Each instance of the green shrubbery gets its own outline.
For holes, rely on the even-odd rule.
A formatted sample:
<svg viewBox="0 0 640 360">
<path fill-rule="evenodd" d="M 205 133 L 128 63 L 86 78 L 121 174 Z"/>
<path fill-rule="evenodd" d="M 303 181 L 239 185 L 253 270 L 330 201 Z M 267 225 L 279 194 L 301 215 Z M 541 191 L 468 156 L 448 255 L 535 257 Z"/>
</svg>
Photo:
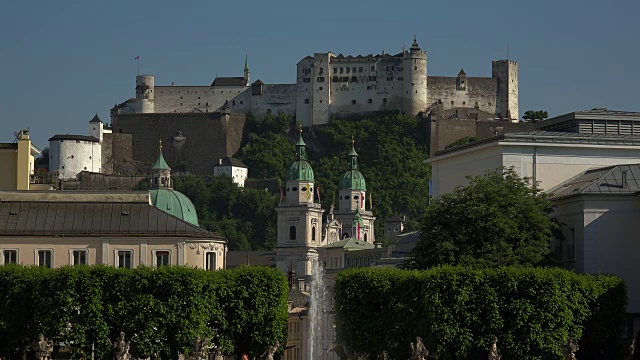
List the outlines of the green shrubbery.
<svg viewBox="0 0 640 360">
<path fill-rule="evenodd" d="M 420 335 L 429 350 L 441 359 L 472 359 L 484 350 L 484 360 L 492 337 L 498 336 L 500 354 L 507 359 L 562 359 L 562 346 L 569 336 L 579 340 L 581 350 L 577 354 L 580 359 L 621 359 L 621 338 L 626 319 L 626 287 L 622 280 L 613 276 L 596 276 L 582 275 L 559 269 L 531 268 L 508 268 L 477 270 L 455 267 L 440 267 L 422 271 L 413 271 L 393 269 L 351 269 L 341 272 L 336 279 L 335 293 L 338 339 L 360 354 L 373 354 L 385 351 L 393 358 L 404 359 L 409 357 L 409 342 Z"/>
<path fill-rule="evenodd" d="M 104 266 L 49 269 L 35 267 L 0 266 L 0 358 L 21 359 L 24 351 L 30 351 L 30 345 L 40 332 L 60 343 L 69 343 L 74 358 L 91 358 L 91 348 L 94 343 L 97 359 L 111 358 L 110 340 L 117 339 L 119 332 L 124 331 L 131 342 L 131 353 L 136 357 L 145 358 L 158 353 L 163 358 L 177 358 L 179 352 L 187 355 L 196 336 L 211 337 L 228 354 L 245 352 L 259 354 L 275 340 L 283 341 L 286 337 L 287 303 L 288 288 L 284 275 L 278 270 L 261 267 L 243 267 L 215 272 L 182 267 L 120 269 Z"/>
</svg>

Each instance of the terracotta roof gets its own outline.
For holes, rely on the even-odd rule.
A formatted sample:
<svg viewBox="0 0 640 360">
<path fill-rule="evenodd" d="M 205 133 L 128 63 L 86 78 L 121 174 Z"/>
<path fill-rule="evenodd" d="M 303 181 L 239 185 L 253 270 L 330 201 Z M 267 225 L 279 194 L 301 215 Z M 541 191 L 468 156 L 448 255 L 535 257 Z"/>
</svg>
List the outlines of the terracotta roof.
<svg viewBox="0 0 640 360">
<path fill-rule="evenodd" d="M 58 134 L 48 139 L 48 141 L 63 140 L 78 140 L 82 141 L 99 142 L 99 139 L 96 138 L 92 136 L 78 135 L 63 134 Z"/>
<path fill-rule="evenodd" d="M 246 86 L 246 82 L 244 78 L 245 77 L 216 77 L 211 85 L 212 86 Z"/>
<path fill-rule="evenodd" d="M 99 236 L 103 235 L 136 236 L 168 236 L 224 239 L 215 234 L 170 215 L 146 203 L 78 202 L 8 201 L 0 203 L 0 236 L 12 235 L 77 236 Z"/>
</svg>

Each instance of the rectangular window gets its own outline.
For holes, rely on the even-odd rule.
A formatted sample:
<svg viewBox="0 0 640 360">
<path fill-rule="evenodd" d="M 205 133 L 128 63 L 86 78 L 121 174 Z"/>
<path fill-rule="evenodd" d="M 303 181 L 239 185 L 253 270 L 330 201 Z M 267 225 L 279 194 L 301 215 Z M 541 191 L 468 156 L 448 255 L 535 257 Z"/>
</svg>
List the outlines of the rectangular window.
<svg viewBox="0 0 640 360">
<path fill-rule="evenodd" d="M 17 250 L 4 250 L 3 252 L 4 264 L 17 264 L 17 257 L 18 253 Z"/>
<path fill-rule="evenodd" d="M 569 231 L 570 232 L 568 241 L 567 246 L 567 259 L 570 260 L 575 260 L 575 243 L 576 237 L 575 232 L 575 228 L 570 228 Z"/>
<path fill-rule="evenodd" d="M 88 265 L 88 261 L 87 257 L 88 253 L 86 250 L 74 250 L 72 253 L 72 263 L 74 266 L 81 265 Z"/>
<path fill-rule="evenodd" d="M 359 67 L 359 72 L 362 73 L 363 71 L 363 67 Z"/>
<path fill-rule="evenodd" d="M 350 73 L 351 68 L 349 67 L 346 68 L 346 73 Z"/>
<path fill-rule="evenodd" d="M 337 74 L 338 69 L 337 71 L 337 67 L 334 67 L 333 70 L 334 75 L 336 72 Z"/>
<path fill-rule="evenodd" d="M 171 265 L 170 264 L 170 252 L 168 251 L 156 251 L 155 253 L 156 267 L 167 266 Z"/>
<path fill-rule="evenodd" d="M 342 74 L 344 72 L 344 68 L 340 67 L 340 73 Z"/>
<path fill-rule="evenodd" d="M 317 80 L 319 82 L 324 82 L 324 77 L 318 77 Z"/>
<path fill-rule="evenodd" d="M 211 271 L 215 271 L 216 269 L 216 253 L 214 252 L 207 252 L 206 255 L 206 262 L 205 267 L 206 265 L 206 270 Z"/>
<path fill-rule="evenodd" d="M 38 264 L 36 265 L 43 267 L 52 268 L 52 251 L 50 250 L 38 250 Z"/>
<path fill-rule="evenodd" d="M 116 267 L 121 268 L 126 268 L 131 269 L 132 267 L 132 251 L 118 251 L 117 254 L 117 259 Z"/>
</svg>

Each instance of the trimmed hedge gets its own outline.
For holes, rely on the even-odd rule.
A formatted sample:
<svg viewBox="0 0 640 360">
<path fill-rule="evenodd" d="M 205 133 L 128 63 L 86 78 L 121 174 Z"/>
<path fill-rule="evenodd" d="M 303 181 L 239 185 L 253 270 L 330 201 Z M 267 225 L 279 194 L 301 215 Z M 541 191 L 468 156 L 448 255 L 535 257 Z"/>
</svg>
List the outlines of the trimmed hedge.
<svg viewBox="0 0 640 360">
<path fill-rule="evenodd" d="M 504 359 L 562 359 L 562 348 L 569 336 L 579 341 L 580 350 L 577 354 L 580 360 L 601 359 L 622 359 L 624 348 L 621 337 L 626 323 L 626 286 L 622 280 L 613 276 L 593 276 L 575 273 L 560 269 L 532 268 L 507 268 L 478 270 L 456 267 L 441 267 L 422 271 L 413 271 L 394 269 L 349 269 L 338 273 L 335 286 L 335 300 L 338 342 L 350 345 L 355 352 L 364 355 L 379 354 L 386 350 L 391 358 L 404 359 L 410 356 L 409 342 L 421 335 L 427 348 L 441 360 L 486 358 L 487 350 L 494 335 L 499 337 L 498 349 Z"/>
<path fill-rule="evenodd" d="M 215 343 L 221 346 L 226 354 L 241 353 L 260 354 L 276 340 L 283 342 L 286 336 L 288 286 L 284 274 L 276 269 L 261 267 L 244 267 L 213 272 L 183 267 L 121 269 L 105 266 L 66 267 L 54 269 L 18 266 L 0 266 L 0 358 L 21 359 L 39 333 L 60 342 L 69 343 L 73 358 L 91 358 L 91 347 L 95 343 L 96 359 L 111 358 L 112 350 L 108 340 L 116 340 L 121 330 L 131 342 L 132 356 L 143 358 L 158 354 L 163 358 L 177 358 L 178 353 L 188 354 L 196 336 L 215 337 Z"/>
</svg>

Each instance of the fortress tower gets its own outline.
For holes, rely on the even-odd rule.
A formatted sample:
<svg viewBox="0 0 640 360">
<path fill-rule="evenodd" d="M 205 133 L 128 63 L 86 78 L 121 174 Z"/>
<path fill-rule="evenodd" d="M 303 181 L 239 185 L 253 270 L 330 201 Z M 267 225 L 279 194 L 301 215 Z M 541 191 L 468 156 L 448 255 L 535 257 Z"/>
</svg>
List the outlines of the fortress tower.
<svg viewBox="0 0 640 360">
<path fill-rule="evenodd" d="M 320 204 L 315 202 L 314 172 L 306 157 L 306 147 L 301 134 L 296 146 L 296 159 L 290 168 L 288 180 L 286 184 L 286 199 L 276 209 L 278 217 L 277 222 L 277 233 L 276 262 L 277 268 L 286 273 L 290 269 L 295 269 L 296 273 L 305 276 L 310 276 L 312 271 L 312 261 L 318 258 L 317 248 L 322 246 L 322 217 L 323 211 Z"/>
<path fill-rule="evenodd" d="M 418 44 L 415 35 L 414 40 L 409 52 L 404 51 L 402 60 L 404 75 L 403 77 L 402 110 L 405 114 L 416 115 L 421 111 L 425 110 L 427 106 L 427 52 L 421 50 Z"/>
<path fill-rule="evenodd" d="M 497 80 L 496 112 L 502 119 L 510 119 L 514 122 L 519 122 L 518 95 L 518 65 L 515 61 L 507 60 L 498 60 L 492 62 L 492 77 Z"/>
<path fill-rule="evenodd" d="M 140 113 L 154 113 L 154 76 L 148 75 L 137 75 L 136 78 L 136 100 L 135 112 Z"/>
</svg>

